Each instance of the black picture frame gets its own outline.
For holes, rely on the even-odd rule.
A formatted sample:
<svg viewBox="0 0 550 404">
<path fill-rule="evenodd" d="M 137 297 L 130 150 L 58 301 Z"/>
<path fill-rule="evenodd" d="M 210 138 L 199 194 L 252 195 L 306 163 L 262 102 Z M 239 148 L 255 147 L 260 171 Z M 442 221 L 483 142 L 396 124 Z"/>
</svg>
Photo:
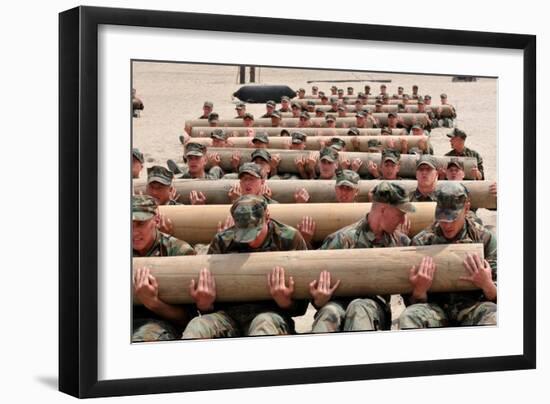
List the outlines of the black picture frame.
<svg viewBox="0 0 550 404">
<path fill-rule="evenodd" d="M 526 35 L 359 24 L 160 11 L 87 7 L 79 7 L 60 13 L 59 20 L 59 279 L 59 390 L 79 398 L 270 386 L 480 372 L 536 368 L 536 160 L 536 36 Z M 98 65 L 98 28 L 99 24 L 236 32 L 397 42 L 516 49 L 523 51 L 523 144 L 524 156 L 523 215 L 524 224 L 523 235 L 523 355 L 375 364 L 227 373 L 98 381 L 98 239 Z"/>
</svg>

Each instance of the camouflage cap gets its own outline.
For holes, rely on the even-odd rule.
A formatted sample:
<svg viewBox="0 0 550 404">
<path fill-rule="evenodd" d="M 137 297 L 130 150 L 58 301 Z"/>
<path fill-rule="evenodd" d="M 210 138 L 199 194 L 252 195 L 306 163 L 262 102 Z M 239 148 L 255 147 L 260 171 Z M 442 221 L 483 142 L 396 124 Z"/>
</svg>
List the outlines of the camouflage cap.
<svg viewBox="0 0 550 404">
<path fill-rule="evenodd" d="M 336 148 L 336 150 L 340 151 L 344 149 L 346 144 L 345 141 L 337 137 L 332 137 L 330 140 L 330 147 Z"/>
<path fill-rule="evenodd" d="M 360 92 L 362 91 L 358 92 L 357 97 L 360 98 L 364 98 L 366 95 L 365 96 L 364 92 Z"/>
<path fill-rule="evenodd" d="M 330 100 L 331 103 L 338 103 L 339 99 L 336 97 L 331 97 Z"/>
<path fill-rule="evenodd" d="M 343 105 L 339 105 L 337 109 L 339 111 L 346 111 L 346 107 Z"/>
<path fill-rule="evenodd" d="M 397 164 L 400 160 L 400 152 L 397 150 L 389 148 L 387 148 L 382 151 L 382 155 L 381 159 L 382 163 L 383 163 L 388 160 L 392 161 Z"/>
<path fill-rule="evenodd" d="M 255 163 L 251 162 L 248 162 L 243 164 L 239 167 L 238 176 L 239 180 L 241 178 L 242 174 L 249 174 L 255 177 L 259 178 L 263 178 L 262 174 L 262 170 L 261 166 Z"/>
<path fill-rule="evenodd" d="M 414 84 L 412 87 L 414 90 L 415 88 L 418 89 L 418 85 Z"/>
<path fill-rule="evenodd" d="M 296 108 L 301 109 L 302 107 L 300 103 L 296 101 L 295 101 L 291 103 L 291 108 Z"/>
<path fill-rule="evenodd" d="M 295 144 L 300 144 L 306 141 L 307 137 L 308 136 L 304 133 L 299 131 L 294 131 L 291 136 L 292 138 L 292 143 Z"/>
<path fill-rule="evenodd" d="M 316 114 L 320 114 L 324 115 L 325 113 L 325 111 L 324 110 L 320 108 L 316 108 L 315 111 Z"/>
<path fill-rule="evenodd" d="M 389 99 L 389 94 L 385 94 L 381 97 L 384 99 Z"/>
<path fill-rule="evenodd" d="M 356 118 L 359 117 L 363 118 L 366 117 L 367 113 L 364 112 L 364 111 L 361 111 L 357 112 L 355 116 Z"/>
<path fill-rule="evenodd" d="M 331 147 L 326 147 L 322 149 L 319 151 L 320 160 L 325 160 L 331 162 L 337 162 L 338 160 L 338 151 Z"/>
<path fill-rule="evenodd" d="M 290 98 L 287 96 L 282 96 L 281 98 L 281 102 L 285 101 L 290 102 Z"/>
<path fill-rule="evenodd" d="M 271 162 L 271 154 L 265 149 L 255 149 L 251 154 L 251 159 L 253 160 L 256 158 L 260 158 L 269 163 Z"/>
<path fill-rule="evenodd" d="M 457 128 L 454 128 L 452 132 L 446 135 L 450 138 L 457 137 L 458 137 L 462 139 L 466 139 L 467 138 L 467 134 L 462 130 Z"/>
<path fill-rule="evenodd" d="M 210 134 L 210 138 L 222 140 L 226 140 L 227 136 L 224 130 L 222 129 L 214 129 Z"/>
<path fill-rule="evenodd" d="M 380 85 L 380 88 L 386 88 L 388 87 L 384 84 Z"/>
<path fill-rule="evenodd" d="M 384 104 L 380 101 L 376 101 L 375 106 L 381 106 Z"/>
<path fill-rule="evenodd" d="M 451 157 L 447 164 L 447 168 L 450 168 L 451 166 L 455 166 L 463 171 L 464 171 L 464 164 L 462 160 L 458 158 L 454 157 Z"/>
<path fill-rule="evenodd" d="M 157 204 L 156 200 L 152 197 L 148 195 L 133 195 L 132 198 L 132 220 L 139 221 L 145 221 L 150 219 L 154 217 L 157 211 Z"/>
<path fill-rule="evenodd" d="M 437 169 L 437 162 L 433 156 L 429 155 L 422 155 L 416 162 L 416 169 L 418 170 L 419 167 L 423 165 L 427 165 L 433 169 Z"/>
<path fill-rule="evenodd" d="M 390 128 L 386 127 L 385 127 L 381 129 L 381 135 L 390 135 L 392 134 L 392 130 Z"/>
<path fill-rule="evenodd" d="M 330 89 L 332 89 L 330 90 L 337 89 L 337 86 L 333 85 L 333 87 L 332 85 Z"/>
<path fill-rule="evenodd" d="M 409 197 L 408 193 L 404 187 L 394 182 L 383 181 L 373 189 L 373 202 L 384 203 L 389 204 L 396 207 L 403 212 L 407 213 L 415 212 L 415 207 L 409 201 Z"/>
<path fill-rule="evenodd" d="M 238 102 L 240 103 L 237 103 L 235 108 L 236 110 L 245 109 L 246 107 L 246 105 L 242 102 Z"/>
<path fill-rule="evenodd" d="M 313 91 L 318 90 L 318 87 L 316 86 L 312 86 L 312 90 L 315 90 Z"/>
<path fill-rule="evenodd" d="M 398 90 L 404 90 L 404 87 L 400 86 L 398 86 Z"/>
<path fill-rule="evenodd" d="M 298 92 L 304 92 L 305 94 L 305 89 L 303 88 L 299 88 Z"/>
<path fill-rule="evenodd" d="M 359 184 L 360 177 L 356 172 L 351 170 L 346 169 L 344 170 L 338 170 L 336 173 L 336 186 L 347 186 L 355 188 L 358 188 Z"/>
<path fill-rule="evenodd" d="M 219 114 L 214 112 L 213 112 L 208 115 L 208 122 L 212 122 L 220 120 L 219 119 Z"/>
<path fill-rule="evenodd" d="M 440 96 L 440 98 L 445 99 L 447 98 L 447 95 L 444 93 L 443 92 Z"/>
<path fill-rule="evenodd" d="M 248 243 L 254 241 L 260 233 L 265 222 L 267 204 L 264 198 L 256 195 L 243 195 L 234 202 L 230 210 L 231 215 L 235 223 L 234 225 L 235 231 L 235 241 L 242 243 Z"/>
<path fill-rule="evenodd" d="M 257 131 L 254 136 L 252 140 L 252 142 L 258 141 L 266 144 L 269 143 L 268 135 L 266 132 L 262 131 Z"/>
<path fill-rule="evenodd" d="M 315 101 L 311 100 L 308 100 L 307 103 L 308 106 L 314 106 L 316 105 Z"/>
<path fill-rule="evenodd" d="M 300 114 L 300 118 L 310 119 L 310 116 L 308 112 L 306 111 L 304 111 Z"/>
<path fill-rule="evenodd" d="M 206 146 L 203 145 L 199 143 L 194 142 L 190 142 L 185 145 L 184 154 L 186 156 L 192 155 L 195 156 L 203 156 L 205 155 L 207 150 Z"/>
<path fill-rule="evenodd" d="M 138 148 L 133 148 L 132 151 L 132 156 L 138 160 L 139 162 L 143 164 L 144 162 L 144 157 L 143 155 Z"/>
<path fill-rule="evenodd" d="M 147 168 L 147 173 L 148 177 L 147 182 L 148 184 L 152 182 L 157 182 L 167 186 L 170 186 L 174 177 L 174 173 L 166 168 L 161 166 L 156 165 L 151 167 Z"/>
<path fill-rule="evenodd" d="M 424 98 L 424 100 L 430 100 L 433 98 L 429 95 L 425 95 Z"/>
<path fill-rule="evenodd" d="M 254 115 L 252 113 L 248 112 L 243 115 L 243 119 L 249 119 L 254 120 Z"/>
<path fill-rule="evenodd" d="M 351 135 L 356 136 L 360 135 L 360 132 L 358 128 L 356 127 L 352 127 L 348 129 L 347 135 Z"/>
<path fill-rule="evenodd" d="M 285 128 L 281 130 L 280 135 L 281 136 L 290 136 L 290 133 L 288 129 L 286 128 Z"/>
<path fill-rule="evenodd" d="M 203 105 L 204 107 L 208 107 L 213 108 L 213 103 L 210 101 L 205 101 Z"/>
<path fill-rule="evenodd" d="M 423 129 L 422 126 L 421 126 L 418 124 L 414 124 L 411 128 L 411 130 L 418 129 Z"/>
<path fill-rule="evenodd" d="M 273 117 L 281 119 L 282 117 L 282 116 L 281 112 L 277 111 L 273 111 L 271 114 L 272 119 Z"/>
<path fill-rule="evenodd" d="M 382 145 L 377 139 L 369 139 L 367 143 L 367 147 L 370 148 L 378 147 Z"/>
<path fill-rule="evenodd" d="M 424 104 L 424 99 L 420 97 L 419 99 L 418 97 L 417 104 Z"/>
<path fill-rule="evenodd" d="M 325 119 L 328 123 L 328 121 L 333 121 L 333 122 L 337 120 L 335 119 L 334 115 L 330 114 L 328 114 L 325 118 Z"/>
<path fill-rule="evenodd" d="M 350 86 L 349 87 L 348 85 L 347 90 L 353 90 L 354 88 Z"/>
<path fill-rule="evenodd" d="M 391 113 L 388 113 L 388 120 L 390 117 L 394 117 L 396 118 L 398 116 L 397 113 L 393 112 L 389 112 Z"/>
<path fill-rule="evenodd" d="M 275 101 L 271 100 L 269 100 L 266 102 L 266 106 L 268 106 L 275 107 L 276 105 Z"/>
<path fill-rule="evenodd" d="M 443 221 L 447 222 L 456 220 L 458 216 L 463 209 L 465 204 L 468 199 L 468 193 L 465 187 L 460 182 L 454 181 L 445 181 L 437 188 L 436 193 L 437 203 L 435 216 L 437 221 Z"/>
<path fill-rule="evenodd" d="M 344 91 L 344 90 L 340 88 L 336 91 L 339 93 L 343 93 Z"/>
<path fill-rule="evenodd" d="M 321 99 L 328 99 L 328 96 L 327 95 L 323 93 L 324 94 L 319 93 L 321 94 Z"/>
</svg>

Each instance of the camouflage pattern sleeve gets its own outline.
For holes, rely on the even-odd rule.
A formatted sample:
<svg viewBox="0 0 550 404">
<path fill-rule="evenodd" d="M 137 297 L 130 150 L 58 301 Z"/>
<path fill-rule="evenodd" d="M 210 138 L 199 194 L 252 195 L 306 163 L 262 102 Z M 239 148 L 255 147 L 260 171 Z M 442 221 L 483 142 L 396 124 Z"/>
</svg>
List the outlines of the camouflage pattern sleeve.
<svg viewBox="0 0 550 404">
<path fill-rule="evenodd" d="M 220 166 L 214 166 L 209 170 L 208 175 L 208 177 L 211 179 L 221 179 L 224 175 L 224 173 Z"/>
<path fill-rule="evenodd" d="M 481 172 L 482 176 L 482 180 L 486 179 L 485 178 L 484 173 L 483 160 L 480 154 L 476 152 L 475 152 L 478 164 L 478 170 Z"/>
<path fill-rule="evenodd" d="M 431 245 L 431 234 L 433 233 L 426 231 L 428 230 L 423 230 L 415 236 L 413 238 L 410 244 L 412 246 L 416 246 Z"/>
<path fill-rule="evenodd" d="M 164 246 L 166 250 L 166 256 L 179 256 L 192 255 L 196 255 L 195 250 L 187 242 L 183 241 L 171 236 L 167 237 L 163 235 L 161 242 Z"/>
<path fill-rule="evenodd" d="M 326 237 L 322 245 L 318 248 L 321 250 L 338 249 L 351 248 L 349 244 L 346 239 L 340 231 L 336 231 L 338 232 L 333 233 Z"/>
<path fill-rule="evenodd" d="M 485 229 L 484 236 L 483 234 L 484 253 L 485 259 L 488 261 L 492 271 L 492 278 L 496 285 L 497 282 L 497 242 L 496 238 L 490 231 Z"/>
<path fill-rule="evenodd" d="M 223 254 L 225 250 L 225 243 L 224 245 L 223 240 L 220 236 L 220 233 L 219 233 L 215 235 L 213 239 L 210 243 L 207 253 L 207 255 L 218 254 Z"/>
</svg>

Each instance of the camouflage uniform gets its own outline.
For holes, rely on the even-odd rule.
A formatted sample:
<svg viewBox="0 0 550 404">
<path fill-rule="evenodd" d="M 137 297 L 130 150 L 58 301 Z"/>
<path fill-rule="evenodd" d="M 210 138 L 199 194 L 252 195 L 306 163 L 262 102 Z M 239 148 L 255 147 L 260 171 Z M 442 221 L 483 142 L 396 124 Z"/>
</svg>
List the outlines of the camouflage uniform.
<svg viewBox="0 0 550 404">
<path fill-rule="evenodd" d="M 446 156 L 469 157 L 475 157 L 477 161 L 477 169 L 481 172 L 482 176 L 481 180 L 485 179 L 484 174 L 483 160 L 479 153 L 464 146 L 464 150 L 460 153 L 453 149 L 444 155 Z M 455 128 L 451 133 L 447 134 L 447 137 L 451 138 L 455 137 L 459 137 L 465 140 L 467 138 L 467 134 L 463 131 L 457 128 Z"/>
<path fill-rule="evenodd" d="M 440 327 L 452 325 L 496 325 L 497 304 L 487 300 L 481 290 L 470 291 L 446 293 L 428 293 L 426 302 L 409 305 L 411 301 L 411 296 L 404 296 L 405 302 L 408 306 L 399 318 L 399 325 L 400 329 L 413 328 Z M 488 230 L 468 217 L 465 218 L 464 226 L 452 242 L 446 239 L 437 220 L 455 220 L 457 214 L 464 208 L 464 204 L 467 199 L 467 190 L 459 183 L 450 182 L 443 184 L 437 192 L 438 205 L 436 211 L 436 222 L 429 228 L 416 235 L 412 241 L 412 245 L 432 245 L 456 243 L 482 243 L 484 247 L 484 256 L 491 266 L 493 283 L 497 281 L 497 244 L 496 237 Z"/>
<path fill-rule="evenodd" d="M 153 166 L 148 168 L 147 167 L 147 172 L 148 176 L 147 183 L 156 182 L 166 186 L 172 186 L 174 176 L 173 172 L 161 166 Z M 181 203 L 176 200 L 170 199 L 163 205 L 180 205 Z"/>
<path fill-rule="evenodd" d="M 133 321 L 132 342 L 144 342 L 177 339 L 183 329 L 179 325 L 163 320 L 160 316 L 143 306 L 133 306 L 133 311 L 132 315 Z M 133 257 L 161 257 L 172 256 L 195 255 L 195 250 L 187 243 L 155 230 L 156 234 L 154 243 L 146 253 L 141 255 L 135 250 L 133 250 Z M 151 220 L 156 212 L 157 206 L 153 197 L 140 195 L 132 197 L 133 220 Z M 191 317 L 194 311 L 188 306 L 183 306 L 185 307 L 189 317 Z"/>
<path fill-rule="evenodd" d="M 212 166 L 208 172 L 204 172 L 203 176 L 201 177 L 192 176 L 186 167 L 182 174 L 176 178 L 185 179 L 197 178 L 206 179 L 219 179 L 223 177 L 224 173 L 222 169 L 218 166 Z M 207 152 L 207 148 L 203 144 L 192 142 L 190 142 L 185 145 L 185 152 L 184 156 L 187 157 L 188 155 L 199 156 L 204 156 Z"/>
<path fill-rule="evenodd" d="M 389 329 L 391 324 L 391 310 L 389 304 L 389 296 L 368 296 L 361 298 L 340 298 L 332 300 L 317 310 L 312 327 L 312 333 L 364 330 L 362 331 Z M 375 248 L 406 246 L 410 245 L 410 239 L 406 235 L 396 231 L 391 234 L 383 233 L 382 238 L 377 239 L 375 233 L 369 228 L 368 213 L 365 218 L 338 231 L 328 236 L 320 248 L 321 250 L 334 249 Z M 375 189 L 373 193 L 374 202 L 387 203 L 408 211 L 415 211 L 408 201 L 405 189 L 396 183 L 382 182 Z"/>
<path fill-rule="evenodd" d="M 451 110 L 451 117 L 443 118 L 437 117 L 441 119 L 438 120 L 438 126 L 441 127 L 445 127 L 452 128 L 454 125 L 454 120 L 457 116 L 455 107 L 453 105 L 449 104 L 443 104 L 448 106 Z M 441 99 L 447 99 L 447 95 L 443 93 L 440 96 Z"/>
<path fill-rule="evenodd" d="M 214 338 L 240 336 L 267 335 L 280 335 L 294 333 L 294 323 L 291 317 L 305 314 L 308 301 L 294 301 L 291 307 L 287 309 L 281 309 L 273 299 L 268 301 L 216 303 L 214 308 L 215 312 L 197 317 L 190 322 L 182 335 L 182 339 L 199 338 Z M 268 234 L 262 245 L 257 248 L 251 248 L 249 242 L 256 238 L 264 223 L 266 204 L 262 199 L 256 196 L 246 195 L 241 197 L 232 205 L 231 212 L 236 224 L 222 232 L 218 233 L 211 242 L 208 254 L 248 253 L 270 251 L 290 251 L 307 249 L 305 241 L 297 230 L 273 219 L 268 220 Z"/>
</svg>

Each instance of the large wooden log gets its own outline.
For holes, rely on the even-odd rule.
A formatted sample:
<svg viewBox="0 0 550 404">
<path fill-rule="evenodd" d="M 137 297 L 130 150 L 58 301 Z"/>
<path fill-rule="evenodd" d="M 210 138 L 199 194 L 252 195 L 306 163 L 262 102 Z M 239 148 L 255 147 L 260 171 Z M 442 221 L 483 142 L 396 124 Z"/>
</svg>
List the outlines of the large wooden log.
<svg viewBox="0 0 550 404">
<path fill-rule="evenodd" d="M 316 228 L 313 241 L 322 241 L 330 234 L 363 218 L 371 207 L 371 203 L 340 203 L 336 204 L 324 203 L 316 204 L 269 204 L 269 210 L 271 217 L 295 228 L 304 216 L 311 216 L 316 223 Z M 209 243 L 217 231 L 218 222 L 224 223 L 230 212 L 231 205 L 177 205 L 175 206 L 162 206 L 158 209 L 171 220 L 174 226 L 174 236 L 191 244 L 202 243 Z M 435 203 L 425 203 L 415 203 L 416 212 L 409 215 L 411 223 L 411 234 L 414 235 L 431 224 L 435 216 Z"/>
<path fill-rule="evenodd" d="M 306 98 L 300 99 L 296 98 L 291 100 L 294 102 L 298 102 L 302 104 L 300 105 L 306 106 L 309 101 L 315 102 L 315 105 L 322 105 L 322 102 L 321 98 Z M 356 103 L 357 97 L 355 96 L 351 96 L 346 99 L 339 99 L 339 103 L 347 105 L 352 105 Z M 389 98 L 389 104 L 399 104 L 403 102 L 402 98 L 397 99 Z M 367 99 L 367 104 L 375 104 L 376 100 L 376 96 L 369 96 Z M 414 103 L 415 100 L 409 100 L 410 103 Z M 329 105 L 330 103 L 330 98 L 334 96 L 329 96 Z"/>
<path fill-rule="evenodd" d="M 273 149 L 269 149 L 270 154 L 280 154 L 281 160 L 279 167 L 279 172 L 286 173 L 298 173 L 295 163 L 295 158 L 303 156 L 308 157 L 310 153 L 314 153 L 318 156 L 319 151 L 304 151 Z M 235 151 L 241 152 L 241 163 L 250 161 L 250 156 L 253 149 L 245 148 L 210 148 L 209 152 L 219 154 L 221 159 L 221 168 L 227 172 L 232 171 L 231 158 Z M 375 164 L 380 165 L 381 153 L 347 152 L 342 152 L 338 155 L 351 161 L 356 158 L 362 159 L 363 163 L 359 170 L 359 174 L 364 175 L 368 174 L 368 161 L 373 161 Z M 416 162 L 419 156 L 412 154 L 402 154 L 400 160 L 400 168 L 399 175 L 403 178 L 416 178 Z M 477 160 L 472 157 L 459 157 L 464 163 L 466 180 L 473 179 L 471 171 L 472 167 L 477 167 Z M 445 156 L 433 156 L 441 167 L 446 166 L 450 158 Z"/>
<path fill-rule="evenodd" d="M 410 267 L 418 264 L 425 255 L 433 257 L 437 269 L 430 291 L 435 292 L 453 292 L 478 289 L 470 282 L 461 281 L 460 277 L 466 275 L 463 262 L 467 253 L 476 253 L 483 257 L 483 244 L 449 244 L 417 247 L 395 247 L 389 248 L 270 252 L 239 254 L 188 256 L 177 257 L 133 258 L 133 269 L 146 266 L 150 268 L 159 285 L 159 298 L 168 303 L 177 304 L 193 302 L 189 294 L 189 286 L 191 279 L 197 280 L 199 272 L 204 266 L 212 272 L 216 283 L 216 301 L 221 302 L 238 302 L 271 300 L 266 281 L 267 274 L 276 266 L 283 266 L 286 277 L 292 276 L 295 283 L 295 290 L 293 295 L 294 299 L 310 299 L 308 283 L 317 278 L 322 270 L 330 271 L 333 279 L 339 279 L 341 283 L 335 292 L 335 296 L 357 296 L 399 294 L 411 293 L 411 287 L 408 279 Z M 134 303 L 139 304 L 138 299 L 134 297 Z"/>
<path fill-rule="evenodd" d="M 426 110 L 431 110 L 439 118 L 452 118 L 454 113 L 453 109 L 448 105 L 430 105 L 426 106 Z M 383 113 L 398 112 L 398 104 L 383 104 L 382 109 Z M 354 105 L 346 105 L 346 117 L 354 117 L 356 113 Z M 415 104 L 408 104 L 405 106 L 407 113 L 418 113 L 418 106 Z M 332 109 L 332 106 L 328 105 L 316 105 L 315 110 L 319 109 L 326 112 Z M 367 109 L 370 111 L 374 111 L 376 105 L 370 104 L 364 104 L 361 109 Z M 283 112 L 281 117 L 286 118 L 292 117 L 292 112 Z M 336 116 L 338 114 L 332 111 L 332 114 Z M 442 112 L 437 111 L 440 107 Z"/>
<path fill-rule="evenodd" d="M 294 203 L 294 192 L 301 188 L 306 189 L 310 197 L 309 203 L 331 203 L 336 201 L 334 180 L 267 180 L 267 184 L 272 192 L 272 198 L 280 203 Z M 180 196 L 178 201 L 185 204 L 190 204 L 189 193 L 194 190 L 203 192 L 206 196 L 206 204 L 231 204 L 228 193 L 231 188 L 239 180 L 217 180 L 183 179 L 174 181 L 174 185 Z M 472 208 L 480 208 L 495 209 L 497 205 L 497 198 L 488 191 L 493 181 L 462 181 L 462 184 L 469 190 Z M 359 182 L 359 193 L 356 202 L 368 202 L 369 192 L 381 181 L 375 180 L 364 180 Z M 398 180 L 397 182 L 411 192 L 417 188 L 417 180 Z M 136 182 L 133 187 L 136 193 L 145 192 L 145 183 Z"/>
<path fill-rule="evenodd" d="M 349 128 L 307 128 L 285 127 L 256 127 L 252 130 L 266 132 L 271 137 L 280 136 L 282 130 L 286 130 L 290 132 L 298 130 L 304 133 L 308 136 L 345 136 L 348 134 Z M 229 137 L 248 137 L 248 128 L 244 127 L 224 127 L 223 129 Z M 196 126 L 188 133 L 192 137 L 209 137 L 214 127 Z M 375 128 L 362 128 L 358 130 L 360 136 L 381 136 L 381 129 Z M 407 136 L 408 134 L 405 129 L 392 129 L 392 136 Z"/>
<path fill-rule="evenodd" d="M 427 114 L 416 114 L 407 113 L 403 114 L 398 114 L 404 125 L 411 126 L 416 123 L 423 125 L 425 125 L 427 121 Z M 217 122 L 219 127 L 228 127 L 243 126 L 243 119 L 221 119 Z M 356 125 L 356 119 L 353 117 L 348 117 L 344 118 L 336 118 L 336 127 L 351 127 Z M 185 131 L 189 134 L 194 126 L 203 126 L 205 122 L 203 119 L 186 120 L 185 127 Z M 271 127 L 271 118 L 259 118 L 254 120 L 254 127 Z M 281 122 L 282 126 L 297 127 L 300 118 L 284 118 Z M 322 127 L 326 126 L 325 118 L 318 118 L 312 117 L 311 122 L 313 127 Z M 371 114 L 378 119 L 381 125 L 387 125 L 387 113 L 375 113 Z"/>
<path fill-rule="evenodd" d="M 337 136 L 341 139 L 346 142 L 346 151 L 352 151 L 367 152 L 369 149 L 368 142 L 374 139 L 385 145 L 392 141 L 395 142 L 396 147 L 399 147 L 401 139 L 405 140 L 410 148 L 418 145 L 421 140 L 428 141 L 428 136 L 391 136 L 387 135 L 383 136 L 349 136 Z M 321 142 L 328 144 L 333 136 L 313 136 L 306 139 L 306 150 L 321 150 Z M 292 139 L 287 136 L 269 136 L 269 148 L 276 149 L 284 149 L 288 147 Z M 251 141 L 251 137 L 229 137 L 227 140 L 233 145 L 230 147 L 245 148 L 255 148 L 248 145 Z M 192 142 L 200 143 L 208 147 L 212 146 L 212 139 L 208 137 L 193 137 Z M 359 149 L 354 148 L 353 141 L 355 138 L 358 143 Z"/>
</svg>

